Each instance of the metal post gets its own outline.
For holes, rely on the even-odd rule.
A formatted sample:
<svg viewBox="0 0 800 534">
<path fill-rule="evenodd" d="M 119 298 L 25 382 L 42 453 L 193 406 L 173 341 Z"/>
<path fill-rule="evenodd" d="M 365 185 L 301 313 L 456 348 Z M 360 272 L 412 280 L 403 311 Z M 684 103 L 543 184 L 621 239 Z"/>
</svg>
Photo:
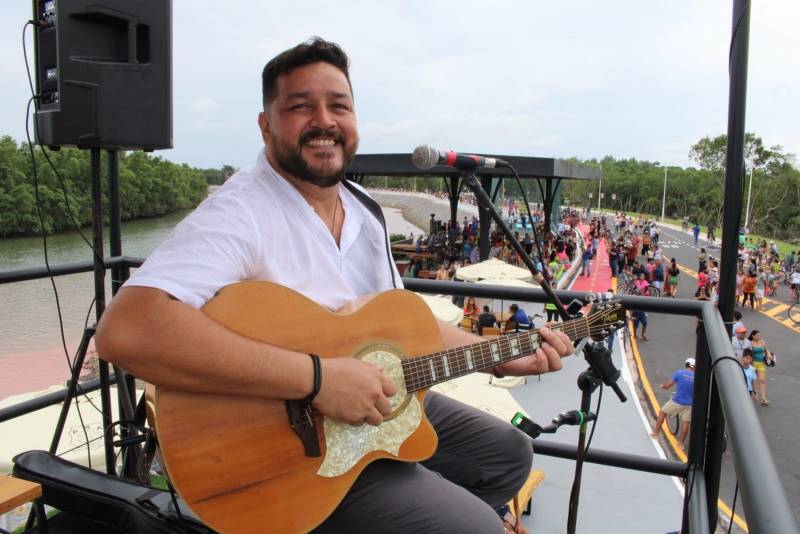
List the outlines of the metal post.
<svg viewBox="0 0 800 534">
<path fill-rule="evenodd" d="M 665 166 L 663 190 L 662 201 L 661 222 L 663 222 L 665 218 L 665 204 L 666 194 L 667 178 L 668 168 Z"/>
<path fill-rule="evenodd" d="M 714 424 L 710 419 L 709 412 L 710 395 L 712 390 L 711 379 L 711 360 L 704 321 L 700 320 L 697 330 L 695 357 L 696 361 L 695 376 L 688 453 L 688 463 L 690 471 L 700 471 L 705 473 L 704 479 L 708 482 L 703 485 L 707 503 L 708 517 L 716 521 L 717 517 L 718 473 L 716 482 L 706 469 L 720 463 L 712 457 L 709 461 L 709 449 L 711 448 L 710 429 Z M 684 499 L 683 522 L 683 531 L 687 533 L 690 519 L 689 513 L 690 503 L 689 496 L 700 489 L 694 485 L 699 479 L 689 475 L 686 482 L 687 486 Z M 721 420 L 723 415 L 715 411 L 715 417 Z M 714 492 L 713 501 L 710 492 Z M 712 524 L 711 531 L 715 530 Z M 719 405 L 717 400 L 717 410 Z"/>
<path fill-rule="evenodd" d="M 490 248 L 489 237 L 490 233 L 491 217 L 488 208 L 478 204 L 479 216 L 479 257 L 480 261 L 488 260 Z M 480 178 L 482 190 L 491 193 L 492 178 L 489 176 L 483 176 Z"/>
<path fill-rule="evenodd" d="M 122 255 L 120 195 L 119 168 L 119 155 L 118 150 L 108 150 L 108 170 L 109 222 L 109 246 L 110 256 L 117 257 Z M 120 276 L 121 272 L 120 267 L 112 267 L 111 272 L 112 280 L 111 282 L 112 294 L 114 296 L 123 283 Z"/>
<path fill-rule="evenodd" d="M 746 0 L 735 0 L 733 6 L 732 39 L 729 70 L 730 72 L 725 189 L 724 198 L 723 227 L 720 266 L 732 266 L 737 264 L 738 248 L 738 236 L 741 216 L 744 168 L 744 148 L 748 47 L 750 19 L 750 3 Z M 720 271 L 719 292 L 719 309 L 730 333 L 735 298 L 736 274 L 735 269 L 724 268 Z"/>
<path fill-rule="evenodd" d="M 553 203 L 554 191 L 552 182 L 552 178 L 545 178 L 545 186 L 543 203 L 544 207 L 544 232 L 547 233 L 551 231 L 551 216 Z M 546 258 L 541 258 L 542 262 L 546 262 Z M 544 240 L 544 235 L 540 237 Z"/>
<path fill-rule="evenodd" d="M 93 246 L 94 250 L 94 283 L 96 320 L 99 321 L 105 308 L 105 266 L 103 260 L 104 249 L 103 244 L 102 212 L 101 173 L 101 148 L 90 148 L 92 209 Z M 112 413 L 110 395 L 110 383 L 108 363 L 99 358 L 99 370 L 101 385 L 101 403 L 103 415 L 105 453 L 106 459 L 106 471 L 110 474 L 115 474 L 115 457 L 113 445 L 113 433 L 110 425 L 112 418 Z"/>
<path fill-rule="evenodd" d="M 598 199 L 597 209 L 600 210 L 601 206 L 602 183 L 602 167 L 601 170 L 601 174 L 599 178 Z"/>
<path fill-rule="evenodd" d="M 118 257 L 122 255 L 121 219 L 120 198 L 119 163 L 119 154 L 117 150 L 108 149 L 108 170 L 109 226 L 109 248 L 111 257 Z M 133 419 L 136 401 L 135 394 L 135 378 L 114 364 L 113 369 L 118 378 L 118 402 L 121 414 L 124 414 L 125 419 Z M 126 477 L 130 478 L 134 476 L 138 452 L 135 447 L 130 447 L 124 451 L 123 460 L 123 471 Z M 114 265 L 111 269 L 111 280 L 112 296 L 116 294 L 128 276 L 129 270 Z M 132 434 L 138 434 L 136 430 L 129 431 L 126 425 L 122 425 L 120 432 L 120 437 L 125 438 Z"/>
<path fill-rule="evenodd" d="M 719 490 L 721 471 L 721 465 L 724 446 L 724 437 L 725 421 L 720 402 L 719 394 L 716 377 L 712 374 L 711 378 L 708 414 L 708 430 L 704 464 L 703 469 L 706 480 L 706 490 L 709 525 L 709 531 L 714 532 L 718 521 L 718 510 L 717 505 L 719 497 Z"/>
</svg>

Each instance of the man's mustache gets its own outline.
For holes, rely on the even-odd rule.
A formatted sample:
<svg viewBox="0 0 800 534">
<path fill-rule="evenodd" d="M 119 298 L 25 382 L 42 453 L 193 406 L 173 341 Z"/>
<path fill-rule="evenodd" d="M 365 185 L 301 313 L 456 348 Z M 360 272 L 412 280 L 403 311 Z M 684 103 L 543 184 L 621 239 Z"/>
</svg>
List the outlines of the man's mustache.
<svg viewBox="0 0 800 534">
<path fill-rule="evenodd" d="M 341 133 L 331 129 L 314 128 L 302 133 L 299 140 L 300 144 L 303 144 L 313 139 L 323 138 L 324 139 L 333 139 L 337 144 L 344 145 L 345 143 L 345 138 Z"/>
</svg>

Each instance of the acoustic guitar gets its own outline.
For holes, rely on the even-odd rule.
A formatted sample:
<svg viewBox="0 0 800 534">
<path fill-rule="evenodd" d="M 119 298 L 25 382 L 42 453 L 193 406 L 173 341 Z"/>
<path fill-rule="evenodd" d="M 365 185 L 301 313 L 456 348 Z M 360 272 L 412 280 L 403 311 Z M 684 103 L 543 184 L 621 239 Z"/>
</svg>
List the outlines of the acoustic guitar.
<svg viewBox="0 0 800 534">
<path fill-rule="evenodd" d="M 308 456 L 301 440 L 290 426 L 285 401 L 220 395 L 204 395 L 154 388 L 152 414 L 166 473 L 180 496 L 207 525 L 221 532 L 307 532 L 322 522 L 339 504 L 364 468 L 373 460 L 384 458 L 413 462 L 428 458 L 436 451 L 437 437 L 423 410 L 423 396 L 430 386 L 533 353 L 541 341 L 535 329 L 444 351 L 436 320 L 422 299 L 406 290 L 392 290 L 377 295 L 353 313 L 335 314 L 289 288 L 266 282 L 242 282 L 225 287 L 201 309 L 209 316 L 239 334 L 279 346 L 327 357 L 355 357 L 381 365 L 398 390 L 391 400 L 393 411 L 380 426 L 351 426 L 314 413 L 308 420 L 318 438 L 321 456 Z M 618 303 L 605 303 L 586 317 L 554 325 L 574 340 L 589 336 L 605 336 L 623 324 L 624 312 Z"/>
</svg>

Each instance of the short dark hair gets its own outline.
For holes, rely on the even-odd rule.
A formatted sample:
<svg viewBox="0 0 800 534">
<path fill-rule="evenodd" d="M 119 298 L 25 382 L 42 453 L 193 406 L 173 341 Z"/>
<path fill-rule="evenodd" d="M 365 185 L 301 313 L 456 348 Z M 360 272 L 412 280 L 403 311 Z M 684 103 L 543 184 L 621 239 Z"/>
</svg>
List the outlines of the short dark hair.
<svg viewBox="0 0 800 534">
<path fill-rule="evenodd" d="M 320 62 L 327 63 L 339 69 L 346 76 L 352 94 L 352 86 L 349 75 L 349 58 L 338 44 L 327 41 L 319 37 L 315 36 L 302 43 L 283 52 L 269 61 L 262 71 L 262 102 L 265 110 L 276 95 L 276 85 L 277 79 L 280 75 L 289 73 L 297 68 Z"/>
<path fill-rule="evenodd" d="M 518 305 L 514 303 L 510 305 L 510 309 L 515 312 L 519 310 L 519 309 Z"/>
<path fill-rule="evenodd" d="M 486 313 L 488 313 L 490 310 L 488 305 L 484 305 L 483 307 L 483 311 Z"/>
</svg>

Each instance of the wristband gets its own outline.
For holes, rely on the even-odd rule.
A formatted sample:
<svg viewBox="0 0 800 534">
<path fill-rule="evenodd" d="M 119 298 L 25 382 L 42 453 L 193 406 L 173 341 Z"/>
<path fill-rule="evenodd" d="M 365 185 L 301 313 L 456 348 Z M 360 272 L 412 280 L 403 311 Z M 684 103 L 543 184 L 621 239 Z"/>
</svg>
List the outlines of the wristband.
<svg viewBox="0 0 800 534">
<path fill-rule="evenodd" d="M 312 392 L 301 401 L 304 405 L 310 405 L 319 393 L 321 388 L 322 375 L 320 357 L 315 354 L 308 354 L 312 361 L 313 369 L 313 387 Z"/>
</svg>

